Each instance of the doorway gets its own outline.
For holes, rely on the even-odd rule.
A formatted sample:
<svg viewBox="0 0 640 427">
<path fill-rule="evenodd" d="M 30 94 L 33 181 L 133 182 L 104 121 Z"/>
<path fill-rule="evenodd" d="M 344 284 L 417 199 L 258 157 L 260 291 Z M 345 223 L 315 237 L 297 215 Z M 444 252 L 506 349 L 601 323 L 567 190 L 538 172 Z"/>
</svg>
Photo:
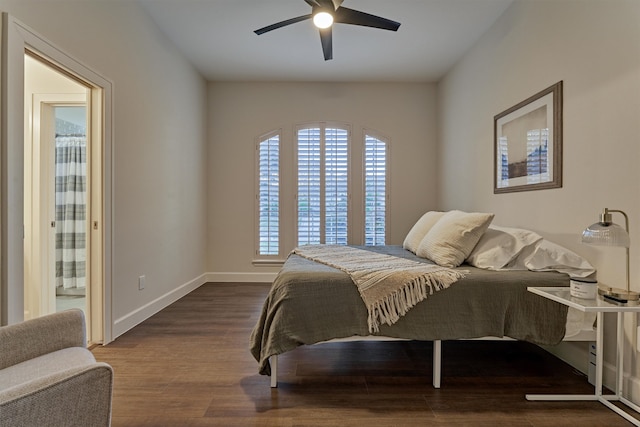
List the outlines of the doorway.
<svg viewBox="0 0 640 427">
<path fill-rule="evenodd" d="M 88 343 L 102 342 L 102 269 L 103 248 L 100 233 L 92 233 L 92 228 L 97 231 L 101 222 L 102 192 L 100 174 L 102 143 L 98 133 L 91 130 L 102 128 L 100 115 L 93 111 L 92 88 L 81 80 L 64 72 L 46 59 L 28 51 L 25 54 L 25 127 L 24 198 L 25 210 L 24 273 L 24 320 L 71 308 L 81 308 L 86 314 Z"/>
<path fill-rule="evenodd" d="M 93 143 L 92 150 L 100 150 L 97 156 L 92 156 L 92 177 L 100 177 L 100 183 L 94 179 L 94 184 L 99 185 L 101 192 L 92 192 L 91 201 L 92 211 L 95 216 L 91 218 L 91 245 L 98 246 L 98 251 L 91 250 L 91 295 L 87 295 L 90 308 L 87 333 L 93 343 L 108 343 L 112 341 L 111 285 L 112 277 L 113 161 L 113 82 L 68 54 L 9 14 L 3 12 L 1 45 L 2 55 L 2 66 L 0 84 L 0 98 L 5 108 L 1 108 L 0 146 L 2 153 L 0 160 L 1 177 L 0 182 L 0 249 L 0 325 L 14 324 L 24 320 L 25 249 L 26 234 L 25 211 L 31 206 L 25 199 L 24 171 L 28 125 L 25 121 L 27 109 L 25 105 L 25 52 L 30 52 L 37 57 L 48 60 L 60 72 L 81 82 L 91 89 L 90 105 L 91 113 L 89 131 Z"/>
</svg>

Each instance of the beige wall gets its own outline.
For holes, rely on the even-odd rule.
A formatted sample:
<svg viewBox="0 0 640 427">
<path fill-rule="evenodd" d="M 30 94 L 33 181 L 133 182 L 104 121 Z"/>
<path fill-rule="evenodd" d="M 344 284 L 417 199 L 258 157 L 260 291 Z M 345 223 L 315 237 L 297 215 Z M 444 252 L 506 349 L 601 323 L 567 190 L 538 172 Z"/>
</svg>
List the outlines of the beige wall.
<svg viewBox="0 0 640 427">
<path fill-rule="evenodd" d="M 8 12 L 82 63 L 113 82 L 113 201 L 112 316 L 115 337 L 162 306 L 157 301 L 170 300 L 182 286 L 199 281 L 206 270 L 206 164 L 206 85 L 204 80 L 160 32 L 143 10 L 134 2 L 92 1 L 0 0 L 0 10 Z M 138 291 L 138 276 L 146 274 L 146 290 Z"/>
<path fill-rule="evenodd" d="M 517 0 L 438 85 L 440 168 L 439 206 L 444 209 L 456 208 L 495 212 L 494 224 L 531 228 L 549 239 L 566 246 L 585 256 L 597 267 L 599 281 L 624 287 L 623 248 L 595 248 L 580 244 L 580 233 L 588 225 L 597 221 L 599 212 L 605 207 L 625 210 L 631 218 L 632 287 L 640 292 L 640 167 L 640 32 L 640 3 L 636 0 L 554 0 L 527 1 Z M 564 114 L 563 187 L 559 189 L 493 195 L 493 116 L 560 80 L 564 82 Z M 629 350 L 627 357 L 636 389 L 639 370 L 635 351 Z M 627 327 L 629 349 L 636 348 L 635 319 Z M 608 348 L 612 348 L 613 340 L 608 340 Z"/>
<path fill-rule="evenodd" d="M 353 141 L 362 140 L 362 128 L 374 130 L 390 138 L 391 229 L 388 244 L 401 244 L 410 227 L 424 211 L 435 208 L 435 189 L 437 185 L 435 170 L 435 86 L 430 84 L 269 83 L 209 83 L 209 90 L 209 252 L 209 271 L 216 273 L 221 278 L 233 279 L 220 273 L 235 272 L 240 279 L 243 274 L 258 274 L 277 271 L 277 267 L 254 267 L 251 262 L 253 258 L 254 196 L 254 146 L 257 137 L 271 130 L 281 128 L 290 143 L 294 125 L 312 121 L 336 121 L 349 124 L 353 132 Z"/>
</svg>

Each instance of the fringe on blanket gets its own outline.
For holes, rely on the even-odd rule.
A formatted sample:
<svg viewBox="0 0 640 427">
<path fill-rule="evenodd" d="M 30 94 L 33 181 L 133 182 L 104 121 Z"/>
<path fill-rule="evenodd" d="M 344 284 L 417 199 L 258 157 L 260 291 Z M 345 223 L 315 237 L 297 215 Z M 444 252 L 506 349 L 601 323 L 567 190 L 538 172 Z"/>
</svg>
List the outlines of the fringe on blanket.
<svg viewBox="0 0 640 427">
<path fill-rule="evenodd" d="M 368 328 L 371 333 L 378 333 L 380 324 L 384 324 L 391 325 L 395 323 L 418 303 L 424 300 L 435 292 L 447 288 L 461 278 L 464 277 L 464 273 L 456 270 L 441 271 L 438 277 L 422 275 L 406 283 L 403 288 L 375 302 L 368 307 Z"/>
</svg>

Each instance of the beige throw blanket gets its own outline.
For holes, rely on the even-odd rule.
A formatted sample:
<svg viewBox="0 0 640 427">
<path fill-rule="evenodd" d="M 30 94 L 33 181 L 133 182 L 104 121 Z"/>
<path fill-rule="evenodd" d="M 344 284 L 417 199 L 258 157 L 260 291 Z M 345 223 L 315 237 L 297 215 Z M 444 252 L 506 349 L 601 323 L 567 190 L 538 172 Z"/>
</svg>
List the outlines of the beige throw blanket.
<svg viewBox="0 0 640 427">
<path fill-rule="evenodd" d="M 357 287 L 360 295 L 368 310 L 368 326 L 371 333 L 379 332 L 379 324 L 393 325 L 411 308 L 434 292 L 448 287 L 453 283 L 464 276 L 464 272 L 375 252 L 342 245 L 306 245 L 294 249 L 293 253 L 308 259 L 328 265 L 347 273 Z"/>
</svg>

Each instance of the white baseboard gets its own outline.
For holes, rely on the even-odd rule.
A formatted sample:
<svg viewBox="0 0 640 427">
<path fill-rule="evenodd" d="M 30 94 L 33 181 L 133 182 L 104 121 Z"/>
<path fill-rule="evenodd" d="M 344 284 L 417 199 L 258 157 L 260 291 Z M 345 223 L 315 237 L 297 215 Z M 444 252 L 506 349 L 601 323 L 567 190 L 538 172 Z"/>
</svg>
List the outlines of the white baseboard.
<svg viewBox="0 0 640 427">
<path fill-rule="evenodd" d="M 171 304 L 199 287 L 208 281 L 207 274 L 202 275 L 184 284 L 161 296 L 139 308 L 115 320 L 112 326 L 112 340 L 126 332 Z"/>
</svg>

